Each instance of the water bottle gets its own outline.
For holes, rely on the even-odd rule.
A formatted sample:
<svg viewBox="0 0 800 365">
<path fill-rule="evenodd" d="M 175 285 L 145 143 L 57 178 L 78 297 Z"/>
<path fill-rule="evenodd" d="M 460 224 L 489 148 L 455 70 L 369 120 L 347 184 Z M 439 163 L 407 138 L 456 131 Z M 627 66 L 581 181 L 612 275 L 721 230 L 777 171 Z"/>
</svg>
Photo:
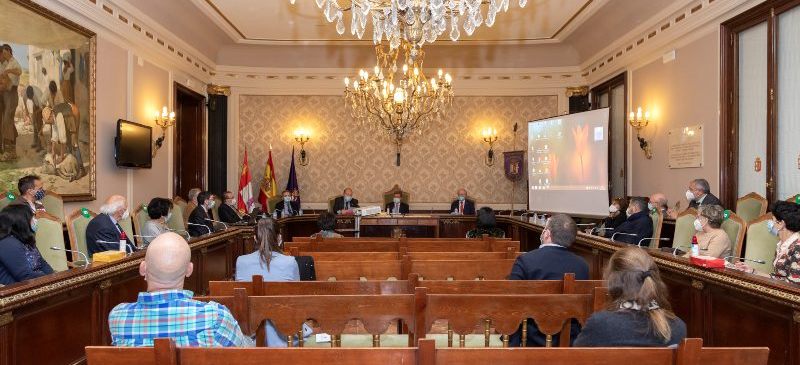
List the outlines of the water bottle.
<svg viewBox="0 0 800 365">
<path fill-rule="evenodd" d="M 127 239 L 125 231 L 122 231 L 120 234 L 119 247 L 119 251 L 123 252 L 127 252 Z"/>
<path fill-rule="evenodd" d="M 700 255 L 698 242 L 696 236 L 693 236 L 692 240 L 691 249 L 691 256 L 698 256 Z"/>
<path fill-rule="evenodd" d="M 273 210 L 272 217 L 274 220 L 277 219 L 277 210 L 275 210 L 274 212 Z"/>
<path fill-rule="evenodd" d="M 299 214 L 297 215 L 302 216 L 303 215 L 303 211 L 301 208 L 299 211 Z"/>
</svg>

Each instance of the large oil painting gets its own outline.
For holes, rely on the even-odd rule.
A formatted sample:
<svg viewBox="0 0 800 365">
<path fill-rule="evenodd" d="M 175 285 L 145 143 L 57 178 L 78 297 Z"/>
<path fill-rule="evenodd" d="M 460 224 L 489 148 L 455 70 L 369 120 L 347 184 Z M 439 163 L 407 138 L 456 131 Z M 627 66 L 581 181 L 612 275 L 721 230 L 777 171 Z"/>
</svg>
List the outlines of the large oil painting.
<svg viewBox="0 0 800 365">
<path fill-rule="evenodd" d="M 95 34 L 28 0 L 0 0 L 0 101 L 0 192 L 6 191 L 16 193 L 16 180 L 31 173 L 41 176 L 47 189 L 62 195 L 65 201 L 90 200 L 95 198 L 95 53 L 96 41 Z"/>
</svg>

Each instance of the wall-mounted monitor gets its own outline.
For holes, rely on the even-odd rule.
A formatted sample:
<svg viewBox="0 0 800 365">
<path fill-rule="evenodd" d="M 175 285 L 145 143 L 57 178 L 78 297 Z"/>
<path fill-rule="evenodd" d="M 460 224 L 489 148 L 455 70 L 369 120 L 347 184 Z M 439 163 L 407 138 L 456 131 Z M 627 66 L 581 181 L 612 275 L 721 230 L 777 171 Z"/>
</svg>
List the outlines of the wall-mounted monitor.
<svg viewBox="0 0 800 365">
<path fill-rule="evenodd" d="M 115 138 L 115 157 L 116 165 L 120 167 L 139 168 L 152 168 L 152 127 L 120 119 L 117 122 L 117 134 Z"/>
</svg>

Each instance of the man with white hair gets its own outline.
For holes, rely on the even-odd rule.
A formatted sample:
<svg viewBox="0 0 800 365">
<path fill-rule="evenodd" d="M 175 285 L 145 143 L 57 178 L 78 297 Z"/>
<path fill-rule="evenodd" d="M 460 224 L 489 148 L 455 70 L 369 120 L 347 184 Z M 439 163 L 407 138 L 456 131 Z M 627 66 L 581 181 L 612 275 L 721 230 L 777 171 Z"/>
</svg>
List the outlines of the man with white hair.
<svg viewBox="0 0 800 365">
<path fill-rule="evenodd" d="M 88 255 L 91 256 L 95 253 L 112 250 L 119 250 L 119 242 L 124 231 L 118 222 L 129 218 L 129 213 L 126 198 L 119 195 L 111 195 L 100 208 L 100 213 L 89 222 L 86 229 L 86 246 L 88 250 Z M 128 251 L 134 251 L 135 247 L 131 238 L 126 235 L 126 239 L 128 247 Z"/>
<path fill-rule="evenodd" d="M 147 248 L 145 259 L 140 265 L 139 270 L 147 284 L 147 292 L 139 293 L 136 303 L 120 303 L 109 314 L 109 327 L 113 345 L 134 347 L 141 346 L 153 346 L 154 338 L 172 338 L 178 347 L 253 347 L 253 341 L 242 333 L 241 329 L 229 310 L 216 302 L 204 302 L 193 300 L 193 291 L 183 290 L 184 279 L 192 274 L 191 251 L 187 242 L 180 236 L 170 231 L 155 238 Z"/>
</svg>

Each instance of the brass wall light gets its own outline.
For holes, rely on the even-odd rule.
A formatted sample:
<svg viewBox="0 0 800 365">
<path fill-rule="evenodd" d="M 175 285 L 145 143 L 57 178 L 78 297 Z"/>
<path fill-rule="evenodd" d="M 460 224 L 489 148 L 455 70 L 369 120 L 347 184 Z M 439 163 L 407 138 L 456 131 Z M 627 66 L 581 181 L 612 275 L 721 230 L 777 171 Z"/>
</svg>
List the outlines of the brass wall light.
<svg viewBox="0 0 800 365">
<path fill-rule="evenodd" d="M 641 130 L 645 128 L 649 124 L 650 120 L 650 115 L 649 111 L 642 112 L 642 108 L 640 106 L 635 114 L 632 110 L 629 116 L 629 122 L 632 127 L 636 129 L 637 137 L 640 147 L 644 152 L 646 159 L 653 159 L 652 150 L 649 142 L 643 138 L 640 134 Z"/>
<path fill-rule="evenodd" d="M 310 139 L 310 134 L 306 131 L 301 129 L 295 131 L 295 135 L 294 140 L 300 144 L 300 156 L 298 161 L 301 166 L 307 166 L 309 162 L 308 154 L 304 147 L 305 143 L 307 143 Z"/>
<path fill-rule="evenodd" d="M 488 166 L 494 166 L 494 154 L 493 147 L 494 143 L 498 140 L 497 130 L 492 128 L 483 129 L 482 136 L 483 141 L 489 145 L 489 150 L 488 148 L 487 154 L 485 158 L 485 164 Z"/>
</svg>

